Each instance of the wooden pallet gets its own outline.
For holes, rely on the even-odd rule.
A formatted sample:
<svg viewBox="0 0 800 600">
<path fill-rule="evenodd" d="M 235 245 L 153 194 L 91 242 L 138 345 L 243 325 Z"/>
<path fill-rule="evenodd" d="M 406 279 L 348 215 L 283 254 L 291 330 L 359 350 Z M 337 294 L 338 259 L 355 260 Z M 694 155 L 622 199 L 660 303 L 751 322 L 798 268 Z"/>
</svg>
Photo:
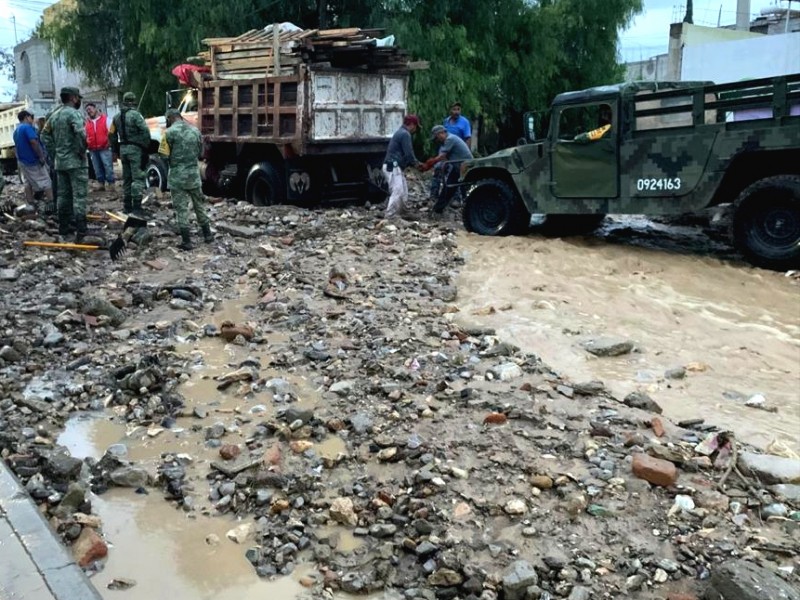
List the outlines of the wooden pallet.
<svg viewBox="0 0 800 600">
<path fill-rule="evenodd" d="M 236 79 L 255 77 L 261 74 L 273 75 L 290 73 L 297 70 L 301 64 L 329 64 L 335 67 L 390 70 L 394 71 L 427 68 L 427 63 L 409 63 L 409 52 L 393 47 L 376 47 L 375 37 L 383 34 L 384 30 L 351 28 L 281 32 L 274 26 L 268 29 L 248 31 L 236 37 L 222 38 L 207 38 L 202 41 L 210 50 L 198 54 L 211 68 L 211 78 Z"/>
</svg>

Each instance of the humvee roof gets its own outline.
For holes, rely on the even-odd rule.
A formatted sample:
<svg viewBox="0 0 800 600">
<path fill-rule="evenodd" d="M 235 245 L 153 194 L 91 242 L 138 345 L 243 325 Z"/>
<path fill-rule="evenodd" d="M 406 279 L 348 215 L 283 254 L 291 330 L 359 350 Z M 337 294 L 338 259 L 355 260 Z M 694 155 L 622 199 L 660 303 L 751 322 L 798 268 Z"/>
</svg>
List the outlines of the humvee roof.
<svg viewBox="0 0 800 600">
<path fill-rule="evenodd" d="M 595 87 L 582 90 L 562 93 L 557 95 L 552 105 L 575 104 L 612 98 L 618 96 L 631 96 L 643 91 L 655 92 L 676 89 L 696 88 L 715 84 L 709 81 L 692 81 L 688 82 L 682 81 L 677 82 L 671 81 L 635 81 Z"/>
</svg>

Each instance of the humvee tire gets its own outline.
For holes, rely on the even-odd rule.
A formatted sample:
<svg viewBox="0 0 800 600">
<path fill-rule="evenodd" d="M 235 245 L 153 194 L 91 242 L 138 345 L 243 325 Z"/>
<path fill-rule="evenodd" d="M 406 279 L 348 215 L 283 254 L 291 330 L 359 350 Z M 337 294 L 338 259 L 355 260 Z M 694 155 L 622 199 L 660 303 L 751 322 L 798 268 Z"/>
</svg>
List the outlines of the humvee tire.
<svg viewBox="0 0 800 600">
<path fill-rule="evenodd" d="M 158 154 L 153 154 L 149 156 L 148 162 L 145 168 L 145 189 L 157 188 L 161 192 L 166 192 L 168 189 L 168 169 L 163 159 Z"/>
<path fill-rule="evenodd" d="M 780 270 L 800 269 L 800 175 L 778 175 L 761 179 L 743 190 L 734 203 L 734 214 L 732 224 L 732 236 L 735 247 L 752 263 L 765 268 Z"/>
<path fill-rule="evenodd" d="M 508 184 L 498 179 L 484 179 L 476 182 L 469 192 L 464 203 L 462 214 L 463 224 L 468 231 L 484 235 L 504 236 L 525 233 L 529 228 L 531 216 L 521 200 Z"/>
<path fill-rule="evenodd" d="M 588 234 L 596 229 L 605 218 L 606 214 L 578 214 L 574 215 L 556 214 L 550 214 L 545 216 L 545 220 L 542 226 L 542 231 L 545 235 L 557 237 Z"/>
</svg>

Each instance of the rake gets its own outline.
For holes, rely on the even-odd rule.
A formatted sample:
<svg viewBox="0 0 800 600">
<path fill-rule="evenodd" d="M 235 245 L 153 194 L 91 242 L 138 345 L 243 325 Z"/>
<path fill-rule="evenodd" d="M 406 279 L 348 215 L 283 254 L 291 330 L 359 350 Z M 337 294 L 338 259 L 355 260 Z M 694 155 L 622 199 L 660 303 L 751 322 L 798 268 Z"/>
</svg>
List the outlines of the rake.
<svg viewBox="0 0 800 600">
<path fill-rule="evenodd" d="M 124 223 L 123 230 L 109 247 L 110 258 L 115 261 L 123 255 L 131 238 L 137 233 L 139 229 L 147 226 L 147 220 L 141 217 L 134 215 L 128 215 Z M 119 216 L 111 213 L 106 213 L 110 216 L 119 220 Z"/>
</svg>

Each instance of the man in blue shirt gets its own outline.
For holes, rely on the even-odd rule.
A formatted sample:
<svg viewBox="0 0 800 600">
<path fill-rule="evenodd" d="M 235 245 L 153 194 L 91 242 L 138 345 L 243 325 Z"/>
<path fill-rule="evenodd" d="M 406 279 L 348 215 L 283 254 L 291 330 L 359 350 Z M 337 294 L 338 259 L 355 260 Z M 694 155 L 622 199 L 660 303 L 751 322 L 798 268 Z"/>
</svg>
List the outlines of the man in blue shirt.
<svg viewBox="0 0 800 600">
<path fill-rule="evenodd" d="M 386 219 L 392 219 L 396 217 L 402 217 L 407 214 L 408 187 L 404 173 L 404 169 L 415 166 L 419 168 L 422 164 L 416 158 L 413 150 L 412 137 L 418 129 L 420 124 L 419 118 L 415 115 L 409 114 L 404 117 L 402 126 L 396 131 L 389 143 L 382 168 L 383 175 L 388 185 L 390 194 L 385 213 Z"/>
<path fill-rule="evenodd" d="M 23 179 L 26 202 L 32 205 L 35 192 L 43 192 L 48 202 L 48 205 L 52 204 L 53 198 L 52 183 L 49 173 L 45 152 L 34 126 L 34 115 L 25 109 L 18 113 L 19 124 L 15 130 L 13 136 L 18 167 Z"/>
</svg>

